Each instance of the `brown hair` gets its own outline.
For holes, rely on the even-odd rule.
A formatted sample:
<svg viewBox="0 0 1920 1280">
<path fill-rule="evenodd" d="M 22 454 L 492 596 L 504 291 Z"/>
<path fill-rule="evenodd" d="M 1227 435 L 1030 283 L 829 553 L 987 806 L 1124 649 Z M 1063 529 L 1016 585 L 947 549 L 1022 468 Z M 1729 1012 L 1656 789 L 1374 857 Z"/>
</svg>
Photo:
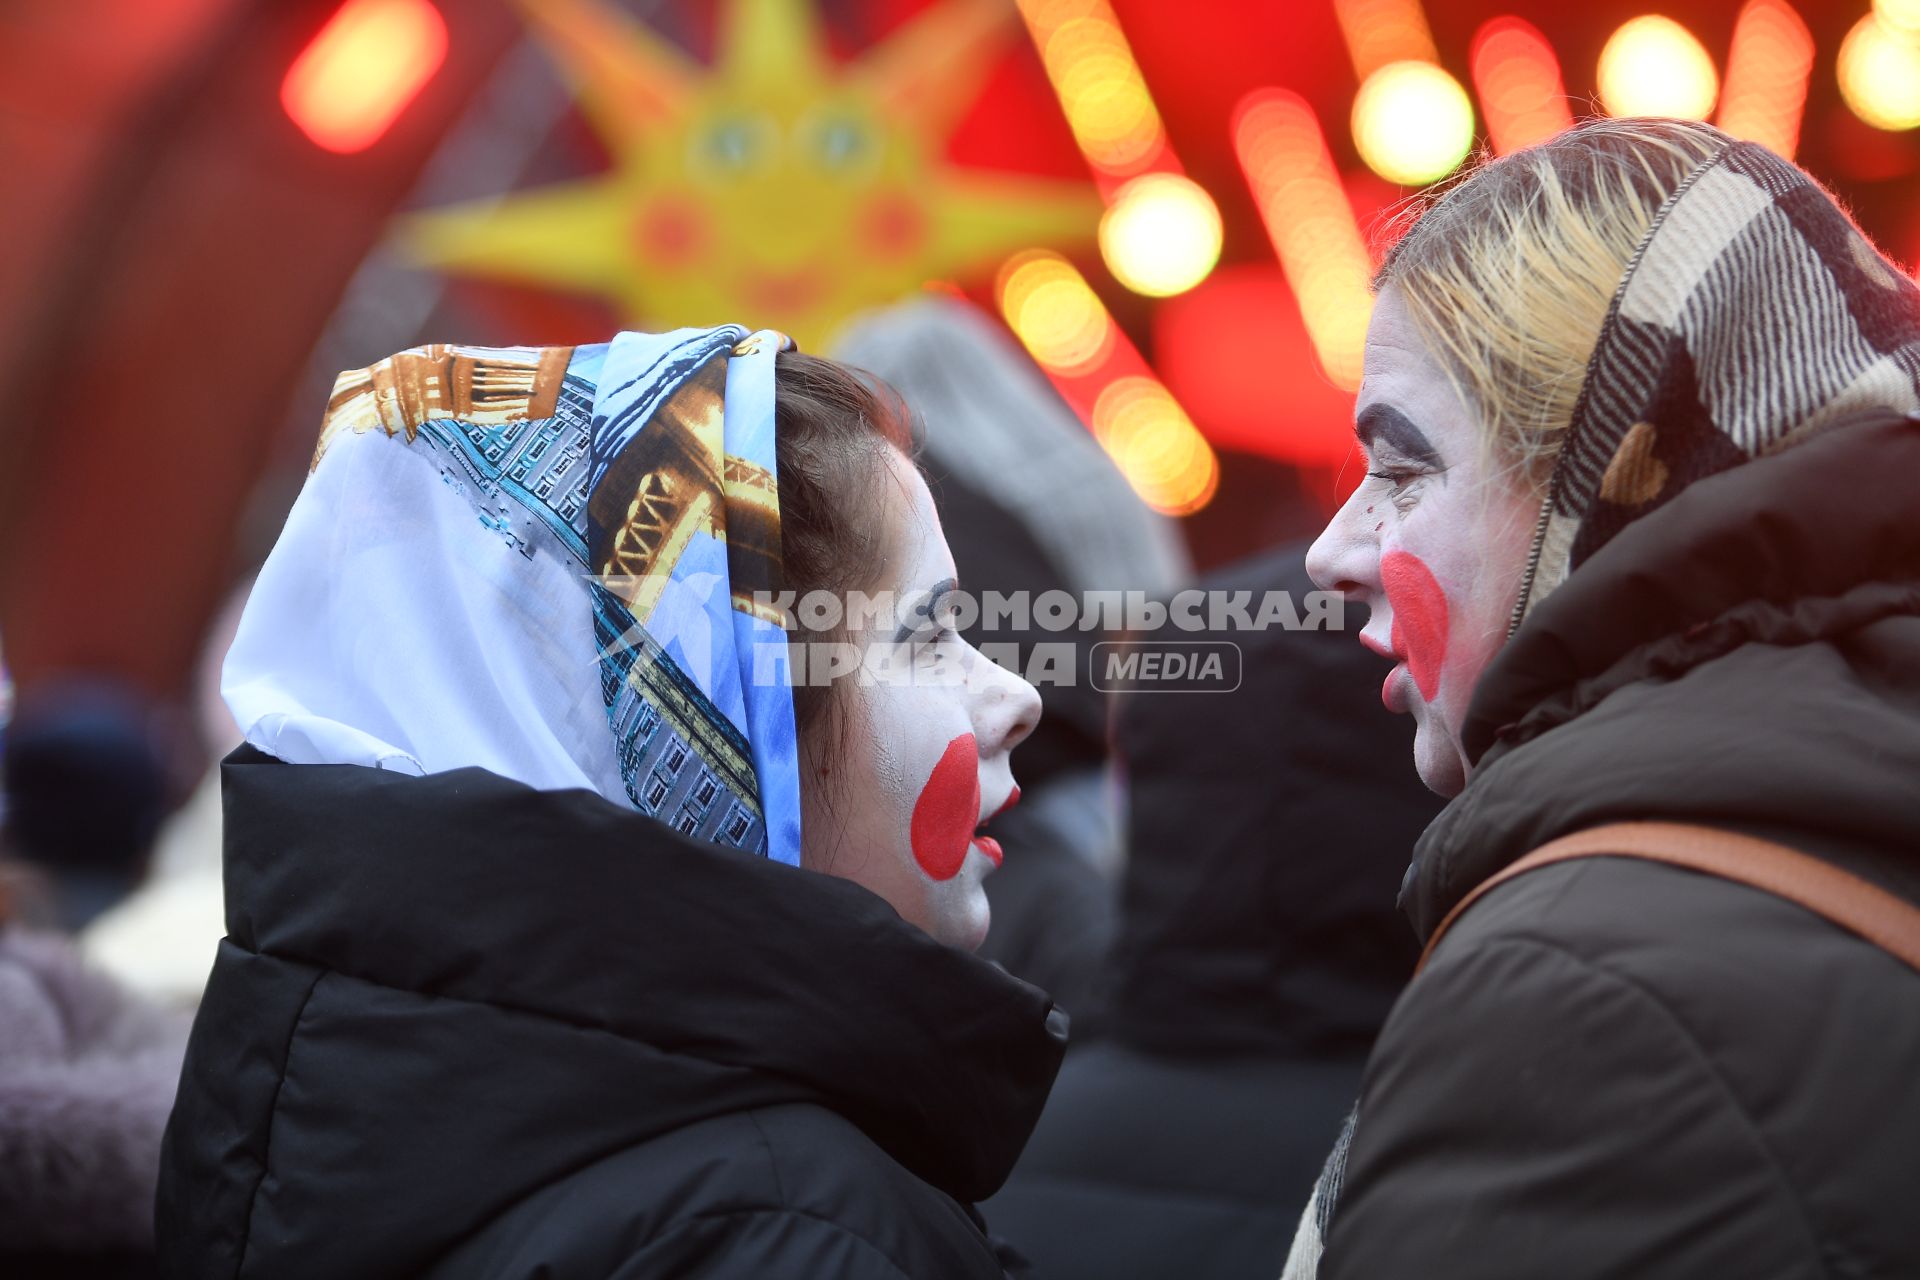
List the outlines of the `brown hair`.
<svg viewBox="0 0 1920 1280">
<path fill-rule="evenodd" d="M 840 593 L 873 588 L 886 554 L 885 534 L 877 517 L 876 487 L 884 481 L 883 459 L 888 448 L 911 460 L 915 442 L 911 414 L 898 392 L 876 377 L 824 358 L 788 351 L 776 357 L 776 454 L 785 588 L 800 595 L 820 589 Z M 828 708 L 830 687 L 802 681 L 793 689 L 796 726 L 803 734 Z M 795 643 L 821 638 L 796 629 Z"/>
</svg>

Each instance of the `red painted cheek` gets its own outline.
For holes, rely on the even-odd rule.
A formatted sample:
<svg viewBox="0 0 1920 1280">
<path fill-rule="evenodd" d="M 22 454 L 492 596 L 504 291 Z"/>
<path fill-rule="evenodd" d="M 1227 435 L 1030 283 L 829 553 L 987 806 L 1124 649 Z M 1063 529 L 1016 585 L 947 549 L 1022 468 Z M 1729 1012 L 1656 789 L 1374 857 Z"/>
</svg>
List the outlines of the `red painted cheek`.
<svg viewBox="0 0 1920 1280">
<path fill-rule="evenodd" d="M 1404 655 L 1411 675 L 1423 698 L 1431 703 L 1437 692 L 1448 645 L 1449 617 L 1446 596 L 1428 567 L 1418 557 L 1403 551 L 1390 551 L 1381 558 L 1381 580 L 1394 615 L 1391 643 L 1395 651 Z"/>
<path fill-rule="evenodd" d="M 940 881 L 952 879 L 962 867 L 979 820 L 980 795 L 977 744 L 973 733 L 964 733 L 952 739 L 934 767 L 915 804 L 910 823 L 910 841 L 916 861 L 929 876 Z"/>
</svg>

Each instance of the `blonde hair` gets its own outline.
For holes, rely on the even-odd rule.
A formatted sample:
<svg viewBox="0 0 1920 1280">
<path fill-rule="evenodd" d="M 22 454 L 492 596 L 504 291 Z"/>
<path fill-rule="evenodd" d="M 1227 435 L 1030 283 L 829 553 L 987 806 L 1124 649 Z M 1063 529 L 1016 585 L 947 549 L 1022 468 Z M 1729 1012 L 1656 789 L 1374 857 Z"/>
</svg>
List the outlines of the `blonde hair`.
<svg viewBox="0 0 1920 1280">
<path fill-rule="evenodd" d="M 1374 288 L 1397 287 L 1419 332 L 1439 358 L 1483 428 L 1483 446 L 1537 489 L 1543 489 L 1574 412 L 1587 366 L 1618 288 L 1657 211 L 1700 163 L 1727 145 L 1728 137 L 1707 125 L 1651 118 L 1590 121 L 1543 143 L 1482 164 L 1431 202 L 1386 257 Z"/>
</svg>

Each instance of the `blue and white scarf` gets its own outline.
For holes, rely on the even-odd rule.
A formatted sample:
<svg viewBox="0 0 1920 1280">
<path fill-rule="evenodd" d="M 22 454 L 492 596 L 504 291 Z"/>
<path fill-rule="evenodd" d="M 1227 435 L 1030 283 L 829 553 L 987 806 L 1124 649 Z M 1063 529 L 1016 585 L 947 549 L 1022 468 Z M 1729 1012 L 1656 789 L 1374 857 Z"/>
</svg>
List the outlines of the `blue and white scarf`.
<svg viewBox="0 0 1920 1280">
<path fill-rule="evenodd" d="M 790 343 L 780 334 L 728 326 L 663 334 L 622 333 L 610 343 L 572 348 L 418 347 L 338 378 L 309 477 L 253 590 L 224 670 L 223 692 L 249 743 L 291 764 L 355 764 L 425 774 L 475 765 L 540 789 L 588 788 L 694 836 L 797 864 L 800 854 L 797 754 L 785 635 L 771 600 L 782 585 L 775 443 L 775 355 Z"/>
</svg>

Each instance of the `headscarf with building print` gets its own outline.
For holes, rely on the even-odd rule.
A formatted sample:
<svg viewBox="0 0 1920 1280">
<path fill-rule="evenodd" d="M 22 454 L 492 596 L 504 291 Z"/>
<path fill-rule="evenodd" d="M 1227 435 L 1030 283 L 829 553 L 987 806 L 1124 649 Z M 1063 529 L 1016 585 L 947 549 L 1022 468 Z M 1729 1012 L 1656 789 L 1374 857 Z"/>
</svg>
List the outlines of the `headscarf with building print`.
<svg viewBox="0 0 1920 1280">
<path fill-rule="evenodd" d="M 569 348 L 417 347 L 338 379 L 309 476 L 250 598 L 224 669 L 223 692 L 249 743 L 291 764 L 355 764 L 424 774 L 476 766 L 540 789 L 586 788 L 699 837 L 798 864 L 800 843 L 796 740 L 784 634 L 771 600 L 782 584 L 775 437 L 775 355 L 790 343 L 780 334 L 726 326 L 661 334 L 623 333 L 607 344 Z"/>
</svg>

